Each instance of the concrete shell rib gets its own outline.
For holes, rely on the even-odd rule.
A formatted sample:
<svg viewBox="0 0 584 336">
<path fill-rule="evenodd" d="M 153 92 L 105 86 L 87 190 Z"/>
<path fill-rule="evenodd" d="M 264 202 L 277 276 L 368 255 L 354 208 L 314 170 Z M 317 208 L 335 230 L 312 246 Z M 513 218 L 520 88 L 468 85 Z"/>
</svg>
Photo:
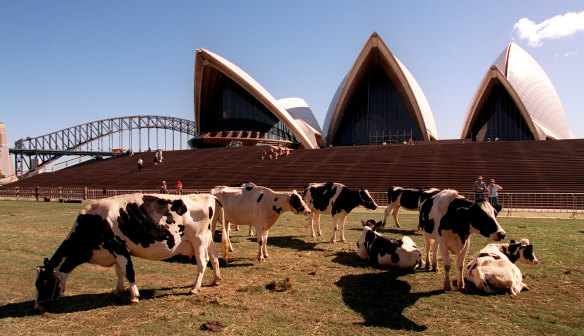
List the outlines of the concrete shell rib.
<svg viewBox="0 0 584 336">
<path fill-rule="evenodd" d="M 568 139 L 574 137 L 569 130 L 565 114 L 559 97 L 551 81 L 537 62 L 524 50 L 515 43 L 510 43 L 497 58 L 482 80 L 471 102 L 464 123 L 461 138 L 466 138 L 476 119 L 484 102 L 487 98 L 493 85 L 501 83 L 515 102 L 536 140 L 555 139 Z"/>
<path fill-rule="evenodd" d="M 334 96 L 326 116 L 323 129 L 323 133 L 326 135 L 327 145 L 331 143 L 346 109 L 363 73 L 369 69 L 366 63 L 372 54 L 376 52 L 379 61 L 389 76 L 397 80 L 396 85 L 401 87 L 405 96 L 404 98 L 413 111 L 416 122 L 425 140 L 438 139 L 438 135 L 435 123 L 430 107 L 424 94 L 421 88 L 413 76 L 408 70 L 391 52 L 377 33 L 373 33 L 368 40 L 357 58 L 353 66 L 341 83 Z"/>
<path fill-rule="evenodd" d="M 238 67 L 220 56 L 202 48 L 197 50 L 195 64 L 194 102 L 195 116 L 195 120 L 198 129 L 200 125 L 201 96 L 202 88 L 205 83 L 202 83 L 203 77 L 203 71 L 205 67 L 212 67 L 231 79 L 243 88 L 261 103 L 290 129 L 303 148 L 314 149 L 319 148 L 319 144 L 316 140 L 320 134 L 318 135 L 306 133 L 307 128 L 300 125 L 285 108 L 281 106 L 273 96 L 248 74 Z"/>
</svg>

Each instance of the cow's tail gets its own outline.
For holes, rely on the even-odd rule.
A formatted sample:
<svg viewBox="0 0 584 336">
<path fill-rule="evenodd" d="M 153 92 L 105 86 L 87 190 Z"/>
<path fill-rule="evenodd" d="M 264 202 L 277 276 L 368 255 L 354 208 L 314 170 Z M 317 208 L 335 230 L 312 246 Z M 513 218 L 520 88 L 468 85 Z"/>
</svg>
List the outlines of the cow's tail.
<svg viewBox="0 0 584 336">
<path fill-rule="evenodd" d="M 226 223 L 224 211 L 222 204 L 220 203 L 218 199 L 216 199 L 216 208 L 219 215 L 218 217 L 221 221 L 222 239 L 221 237 L 222 242 L 222 246 L 223 258 L 225 262 L 226 266 L 228 263 L 228 254 L 230 243 L 229 237 L 229 233 L 226 227 Z"/>
</svg>

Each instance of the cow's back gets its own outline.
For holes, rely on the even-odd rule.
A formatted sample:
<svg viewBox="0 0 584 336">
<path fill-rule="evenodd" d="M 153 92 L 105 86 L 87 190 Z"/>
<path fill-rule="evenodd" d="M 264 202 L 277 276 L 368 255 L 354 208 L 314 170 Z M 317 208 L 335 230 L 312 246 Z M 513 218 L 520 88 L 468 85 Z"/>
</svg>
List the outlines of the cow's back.
<svg viewBox="0 0 584 336">
<path fill-rule="evenodd" d="M 327 183 L 313 183 L 305 188 L 305 197 L 306 203 L 312 212 L 323 213 L 331 213 L 333 205 L 337 199 L 342 189 L 346 187 L 339 183 L 334 183 L 331 182 Z"/>
<path fill-rule="evenodd" d="M 226 220 L 234 224 L 241 225 L 252 225 L 254 217 L 259 210 L 259 205 L 264 197 L 268 197 L 269 193 L 267 188 L 257 186 L 251 187 L 224 187 L 219 190 L 214 189 L 212 192 L 219 200 L 223 206 L 225 214 Z"/>
</svg>

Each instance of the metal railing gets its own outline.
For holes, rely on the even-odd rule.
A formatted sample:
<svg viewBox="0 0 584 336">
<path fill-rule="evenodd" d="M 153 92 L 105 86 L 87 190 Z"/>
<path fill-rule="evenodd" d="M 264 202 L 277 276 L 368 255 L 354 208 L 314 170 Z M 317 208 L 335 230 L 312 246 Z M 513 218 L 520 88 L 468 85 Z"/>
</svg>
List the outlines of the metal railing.
<svg viewBox="0 0 584 336">
<path fill-rule="evenodd" d="M 499 201 L 507 215 L 511 216 L 516 212 L 523 212 L 570 213 L 573 218 L 579 218 L 579 214 L 584 212 L 584 193 L 499 193 Z M 101 188 L 85 188 L 25 187 L 16 187 L 12 188 L 0 188 L 0 197 L 5 198 L 47 200 L 95 200 L 120 195 L 134 193 L 159 193 L 160 189 L 123 189 Z M 370 192 L 371 195 L 379 206 L 387 206 L 387 193 L 383 192 Z M 183 189 L 183 194 L 200 193 L 206 193 L 210 190 L 202 189 Z M 472 193 L 464 193 L 460 193 L 467 198 L 472 200 L 474 196 Z M 178 194 L 177 190 L 172 188 L 168 189 L 168 194 Z"/>
</svg>

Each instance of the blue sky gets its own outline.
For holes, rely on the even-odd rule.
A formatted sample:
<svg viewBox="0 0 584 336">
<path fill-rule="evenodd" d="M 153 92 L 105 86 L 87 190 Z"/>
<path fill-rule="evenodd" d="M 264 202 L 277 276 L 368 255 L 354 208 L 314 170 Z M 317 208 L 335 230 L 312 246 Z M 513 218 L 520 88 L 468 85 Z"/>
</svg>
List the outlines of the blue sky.
<svg viewBox="0 0 584 336">
<path fill-rule="evenodd" d="M 194 119 L 193 104 L 194 55 L 197 48 L 205 48 L 233 62 L 253 77 L 276 98 L 301 97 L 307 101 L 321 126 L 334 92 L 372 32 L 377 31 L 394 55 L 399 58 L 415 77 L 426 95 L 434 116 L 440 139 L 458 139 L 470 100 L 487 70 L 509 42 L 516 42 L 538 62 L 553 82 L 563 104 L 572 133 L 578 138 L 584 138 L 584 80 L 584 15 L 575 15 L 584 11 L 583 1 L 216 1 L 0 1 L 0 121 L 5 123 L 11 148 L 15 140 L 29 136 L 34 137 L 79 124 L 112 117 L 152 114 Z M 574 13 L 569 21 L 566 13 Z"/>
</svg>

